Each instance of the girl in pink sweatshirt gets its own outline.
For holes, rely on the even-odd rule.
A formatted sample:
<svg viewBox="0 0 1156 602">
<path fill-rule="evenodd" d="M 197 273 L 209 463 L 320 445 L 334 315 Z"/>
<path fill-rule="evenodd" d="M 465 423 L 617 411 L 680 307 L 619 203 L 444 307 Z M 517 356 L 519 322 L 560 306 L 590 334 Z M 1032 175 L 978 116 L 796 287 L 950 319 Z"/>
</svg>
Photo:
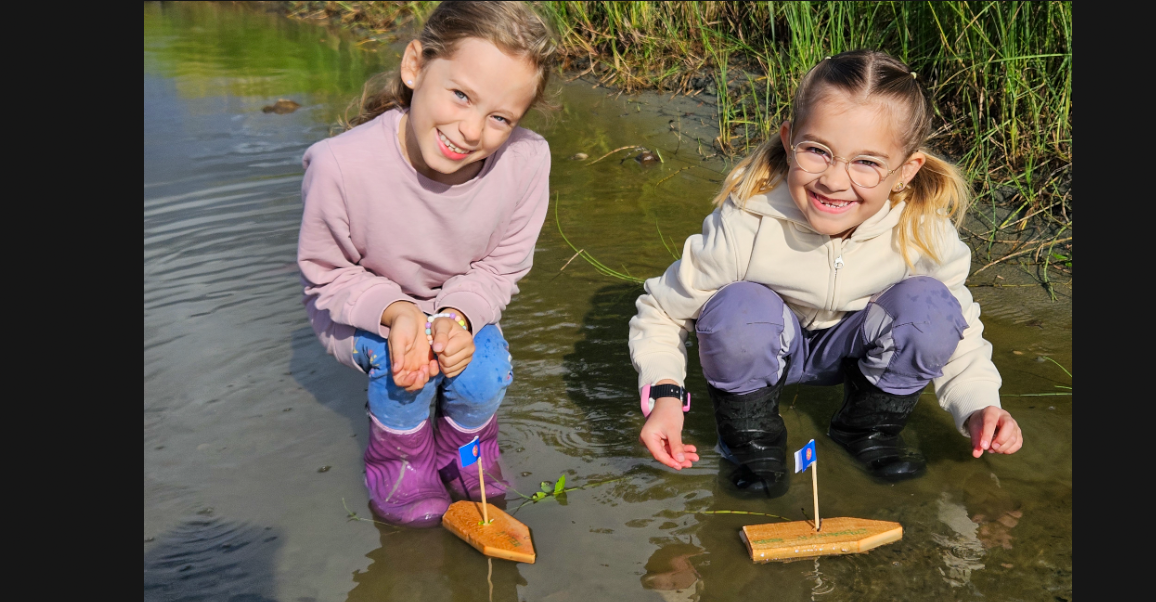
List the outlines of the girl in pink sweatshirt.
<svg viewBox="0 0 1156 602">
<path fill-rule="evenodd" d="M 517 124 L 530 108 L 542 102 L 555 46 L 546 24 L 524 4 L 499 2 L 443 2 L 430 16 L 420 36 L 406 47 L 399 70 L 368 83 L 351 130 L 312 145 L 304 155 L 303 214 L 297 255 L 311 327 L 331 355 L 368 375 L 369 442 L 364 457 L 370 504 L 376 515 L 394 525 L 435 526 L 451 502 L 447 487 L 461 497 L 478 500 L 480 485 L 476 470 L 461 470 L 458 448 L 478 437 L 488 496 L 505 492 L 498 461 L 496 411 L 513 376 L 508 346 L 497 326 L 503 310 L 532 266 L 533 250 L 547 211 L 550 158 L 547 141 Z M 436 402 L 436 420 L 430 421 L 430 404 Z"/>
</svg>

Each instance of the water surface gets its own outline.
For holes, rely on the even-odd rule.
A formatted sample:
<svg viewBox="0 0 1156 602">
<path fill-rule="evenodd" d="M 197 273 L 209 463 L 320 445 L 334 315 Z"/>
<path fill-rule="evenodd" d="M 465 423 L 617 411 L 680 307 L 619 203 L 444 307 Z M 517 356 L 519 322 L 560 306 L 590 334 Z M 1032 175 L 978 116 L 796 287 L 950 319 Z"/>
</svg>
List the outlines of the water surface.
<svg viewBox="0 0 1156 602">
<path fill-rule="evenodd" d="M 738 498 L 720 481 L 713 420 L 692 345 L 689 387 L 696 399 L 683 436 L 703 451 L 700 465 L 678 473 L 658 466 L 636 439 L 642 421 L 626 344 L 627 324 L 640 288 L 598 274 L 574 255 L 557 230 L 612 268 L 645 278 L 662 272 L 687 235 L 698 232 L 725 165 L 701 159 L 695 138 L 671 130 L 704 131 L 713 109 L 699 99 L 620 95 L 581 79 L 561 86 L 562 111 L 551 123 L 532 117 L 528 125 L 548 138 L 553 153 L 552 208 L 536 249 L 535 266 L 502 321 L 515 359 L 515 380 L 499 412 L 504 463 L 517 488 L 528 494 L 564 474 L 570 486 L 619 479 L 520 509 L 515 516 L 531 527 L 539 560 L 534 566 L 487 559 L 443 529 L 401 530 L 348 519 L 348 510 L 368 518 L 361 460 L 366 431 L 364 377 L 326 357 L 306 321 L 294 259 L 300 212 L 301 154 L 326 135 L 366 77 L 397 62 L 396 48 L 368 49 L 321 27 L 235 7 L 177 3 L 144 5 L 144 559 L 146 600 L 674 600 L 1069 599 L 1072 587 L 1072 397 L 1040 396 L 1072 381 L 1043 354 L 1071 369 L 1071 310 L 1002 290 L 976 289 L 1004 382 L 1004 403 L 1024 427 L 1026 447 L 1016 455 L 976 458 L 928 393 L 904 433 L 931 461 L 927 477 L 898 485 L 877 485 L 822 434 L 842 395 L 839 388 L 788 387 L 781 402 L 793 449 L 815 438 L 819 447 L 822 514 L 901 521 L 904 540 L 865 555 L 766 565 L 752 565 L 736 533 L 741 526 L 773 518 L 696 513 L 721 510 L 764 512 L 800 519 L 812 512 L 810 476 L 796 475 L 788 495 L 771 501 Z M 666 162 L 644 167 L 625 150 L 595 164 L 592 160 L 627 144 L 658 149 Z M 260 111 L 282 97 L 303 107 L 284 116 Z"/>
</svg>

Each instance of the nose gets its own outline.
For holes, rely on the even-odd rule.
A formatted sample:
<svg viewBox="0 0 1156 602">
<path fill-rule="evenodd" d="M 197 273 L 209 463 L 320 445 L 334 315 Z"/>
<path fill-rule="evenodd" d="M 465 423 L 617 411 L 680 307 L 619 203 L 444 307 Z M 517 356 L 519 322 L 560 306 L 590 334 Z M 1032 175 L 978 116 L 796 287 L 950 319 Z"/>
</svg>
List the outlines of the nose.
<svg viewBox="0 0 1156 602">
<path fill-rule="evenodd" d="M 463 138 L 463 142 L 471 146 L 476 145 L 480 140 L 485 123 L 485 116 L 476 113 L 472 113 L 462 119 L 459 125 L 459 130 Z"/>
<path fill-rule="evenodd" d="M 820 175 L 819 182 L 828 189 L 834 191 L 840 191 L 848 189 L 851 184 L 846 162 L 843 158 L 836 157 L 827 168 Z M 843 162 L 842 166 L 839 162 Z"/>
</svg>

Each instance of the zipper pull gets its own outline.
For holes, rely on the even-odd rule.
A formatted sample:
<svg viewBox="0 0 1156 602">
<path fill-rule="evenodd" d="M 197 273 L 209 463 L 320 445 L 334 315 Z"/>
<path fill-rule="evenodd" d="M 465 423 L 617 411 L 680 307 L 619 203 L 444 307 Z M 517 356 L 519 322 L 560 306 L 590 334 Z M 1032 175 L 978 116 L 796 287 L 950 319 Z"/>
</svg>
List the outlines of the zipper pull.
<svg viewBox="0 0 1156 602">
<path fill-rule="evenodd" d="M 844 263 L 841 254 L 837 257 L 834 262 L 834 266 L 836 271 L 843 267 Z"/>
</svg>

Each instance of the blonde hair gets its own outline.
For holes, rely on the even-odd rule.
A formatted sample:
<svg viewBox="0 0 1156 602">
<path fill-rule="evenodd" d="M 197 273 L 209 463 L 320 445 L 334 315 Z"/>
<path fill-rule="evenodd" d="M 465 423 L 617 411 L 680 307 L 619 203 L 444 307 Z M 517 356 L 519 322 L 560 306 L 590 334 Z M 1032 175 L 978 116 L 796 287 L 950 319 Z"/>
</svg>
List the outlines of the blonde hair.
<svg viewBox="0 0 1156 602">
<path fill-rule="evenodd" d="M 546 90 L 557 46 L 551 31 L 542 18 L 523 2 L 497 2 L 443 1 L 430 15 L 417 39 L 422 45 L 421 58 L 423 66 L 433 59 L 452 57 L 460 40 L 474 38 L 488 41 L 506 53 L 526 59 L 536 68 L 538 81 L 535 95 L 530 107 L 554 108 L 546 98 Z M 357 116 L 345 120 L 347 129 L 367 122 L 395 107 L 408 108 L 414 92 L 402 81 L 400 70 L 373 75 L 364 85 L 361 97 L 352 103 L 347 113 L 356 108 Z"/>
<path fill-rule="evenodd" d="M 970 202 L 970 187 L 958 168 L 929 151 L 923 144 L 931 133 L 933 107 L 914 74 L 906 65 L 886 53 L 870 50 L 855 50 L 824 59 L 804 76 L 792 99 L 791 127 L 796 130 L 805 122 L 813 106 L 831 92 L 841 92 L 860 102 L 882 100 L 898 110 L 893 114 L 904 117 L 902 131 L 896 133 L 907 158 L 917 151 L 927 156 L 923 166 L 903 189 L 890 195 L 892 206 L 906 201 L 898 227 L 898 244 L 905 261 L 910 266 L 909 250 L 914 249 L 939 263 L 941 223 L 954 221 L 956 229 L 961 225 Z M 788 154 L 779 135 L 773 135 L 733 169 L 726 178 L 713 204 L 721 206 L 731 195 L 740 208 L 751 195 L 767 191 L 780 183 L 789 171 Z"/>
</svg>

